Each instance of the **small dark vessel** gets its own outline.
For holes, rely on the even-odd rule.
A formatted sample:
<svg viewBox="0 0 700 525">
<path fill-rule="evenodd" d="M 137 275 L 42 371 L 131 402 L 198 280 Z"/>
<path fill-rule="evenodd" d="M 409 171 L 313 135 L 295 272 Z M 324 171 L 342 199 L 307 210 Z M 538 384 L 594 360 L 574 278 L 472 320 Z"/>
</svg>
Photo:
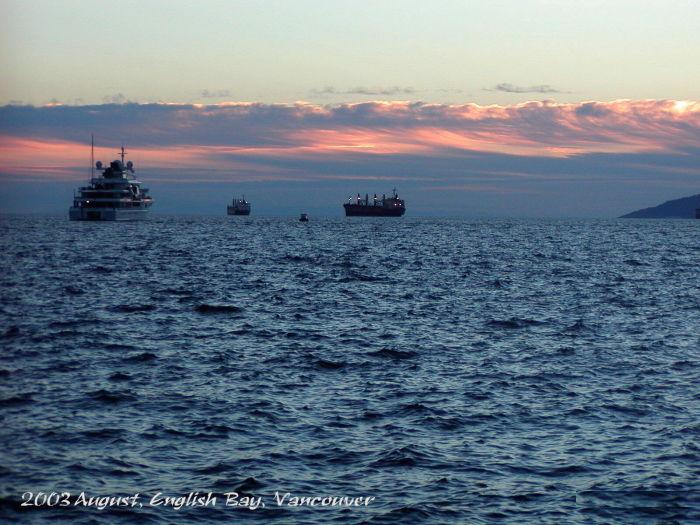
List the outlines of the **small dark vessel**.
<svg viewBox="0 0 700 525">
<path fill-rule="evenodd" d="M 245 195 L 241 198 L 233 198 L 232 204 L 227 206 L 227 215 L 249 215 L 251 210 L 251 206 L 249 202 L 245 200 Z"/>
<path fill-rule="evenodd" d="M 306 213 L 301 213 L 299 220 L 301 222 L 307 222 L 309 221 L 308 214 Z"/>
<path fill-rule="evenodd" d="M 359 193 L 356 198 L 349 198 L 347 203 L 343 205 L 346 216 L 368 216 L 391 217 L 399 217 L 404 215 L 406 209 L 404 200 L 400 199 L 394 188 L 392 196 L 388 198 L 384 194 L 380 200 L 375 193 L 371 202 L 367 193 L 364 200 L 362 200 Z"/>
</svg>

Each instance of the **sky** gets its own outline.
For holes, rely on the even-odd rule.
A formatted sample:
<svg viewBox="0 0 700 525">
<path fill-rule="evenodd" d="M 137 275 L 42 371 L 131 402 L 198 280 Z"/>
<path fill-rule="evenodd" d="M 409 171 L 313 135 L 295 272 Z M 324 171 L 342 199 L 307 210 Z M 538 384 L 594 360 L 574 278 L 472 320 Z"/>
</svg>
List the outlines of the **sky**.
<svg viewBox="0 0 700 525">
<path fill-rule="evenodd" d="M 494 1 L 217 1 L 143 0 L 136 2 L 3 0 L 0 11 L 0 211 L 65 213 L 75 188 L 89 176 L 91 134 L 95 135 L 97 158 L 109 162 L 123 142 L 140 176 L 155 198 L 154 212 L 221 214 L 232 195 L 245 193 L 257 215 L 286 215 L 306 211 L 320 215 L 342 215 L 341 204 L 353 193 L 389 193 L 394 186 L 407 201 L 408 214 L 477 217 L 612 217 L 673 198 L 700 193 L 700 1 L 544 0 Z"/>
</svg>

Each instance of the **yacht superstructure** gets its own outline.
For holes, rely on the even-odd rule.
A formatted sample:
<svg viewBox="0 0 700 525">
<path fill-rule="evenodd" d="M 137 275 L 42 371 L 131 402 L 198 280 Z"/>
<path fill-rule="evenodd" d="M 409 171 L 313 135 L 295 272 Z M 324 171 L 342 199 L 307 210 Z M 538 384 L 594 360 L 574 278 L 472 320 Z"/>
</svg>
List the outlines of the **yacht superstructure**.
<svg viewBox="0 0 700 525">
<path fill-rule="evenodd" d="M 149 189 L 141 187 L 142 183 L 135 178 L 133 164 L 130 160 L 124 164 L 125 150 L 122 145 L 119 160 L 114 160 L 105 168 L 100 161 L 95 163 L 89 185 L 79 188 L 74 194 L 73 206 L 69 209 L 69 216 L 71 220 L 90 220 L 103 221 L 126 220 L 141 220 L 146 218 L 153 200 L 148 194 Z M 94 177 L 94 169 L 103 170 L 100 176 Z"/>
</svg>

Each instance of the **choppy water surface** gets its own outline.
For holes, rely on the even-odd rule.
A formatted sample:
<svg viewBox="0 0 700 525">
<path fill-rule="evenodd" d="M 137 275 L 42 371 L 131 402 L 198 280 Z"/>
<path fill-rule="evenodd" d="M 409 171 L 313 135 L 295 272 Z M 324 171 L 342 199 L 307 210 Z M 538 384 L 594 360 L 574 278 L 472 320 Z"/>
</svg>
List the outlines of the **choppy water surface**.
<svg viewBox="0 0 700 525">
<path fill-rule="evenodd" d="M 700 221 L 481 221 L 412 219 L 314 219 L 306 225 L 290 218 L 154 218 L 144 223 L 72 223 L 63 218 L 4 218 L 0 221 L 2 313 L 0 517 L 23 522 L 90 523 L 114 522 L 165 523 L 250 522 L 311 523 L 687 523 L 699 519 L 700 435 Z M 86 492 L 90 495 L 182 495 L 193 491 L 264 496 L 265 509 L 199 508 L 26 509 L 18 506 L 23 491 Z M 376 496 L 368 507 L 350 509 L 277 507 L 274 491 L 296 495 Z"/>
</svg>

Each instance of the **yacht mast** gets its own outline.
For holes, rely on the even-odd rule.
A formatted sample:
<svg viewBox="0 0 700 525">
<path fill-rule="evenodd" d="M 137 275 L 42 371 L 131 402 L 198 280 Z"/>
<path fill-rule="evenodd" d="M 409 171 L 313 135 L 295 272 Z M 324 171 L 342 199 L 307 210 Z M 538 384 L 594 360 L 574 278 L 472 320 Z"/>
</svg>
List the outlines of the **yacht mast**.
<svg viewBox="0 0 700 525">
<path fill-rule="evenodd" d="M 95 167 L 94 158 L 94 134 L 91 134 L 91 172 L 90 170 L 91 175 L 91 179 L 94 178 L 94 165 Z"/>
</svg>

